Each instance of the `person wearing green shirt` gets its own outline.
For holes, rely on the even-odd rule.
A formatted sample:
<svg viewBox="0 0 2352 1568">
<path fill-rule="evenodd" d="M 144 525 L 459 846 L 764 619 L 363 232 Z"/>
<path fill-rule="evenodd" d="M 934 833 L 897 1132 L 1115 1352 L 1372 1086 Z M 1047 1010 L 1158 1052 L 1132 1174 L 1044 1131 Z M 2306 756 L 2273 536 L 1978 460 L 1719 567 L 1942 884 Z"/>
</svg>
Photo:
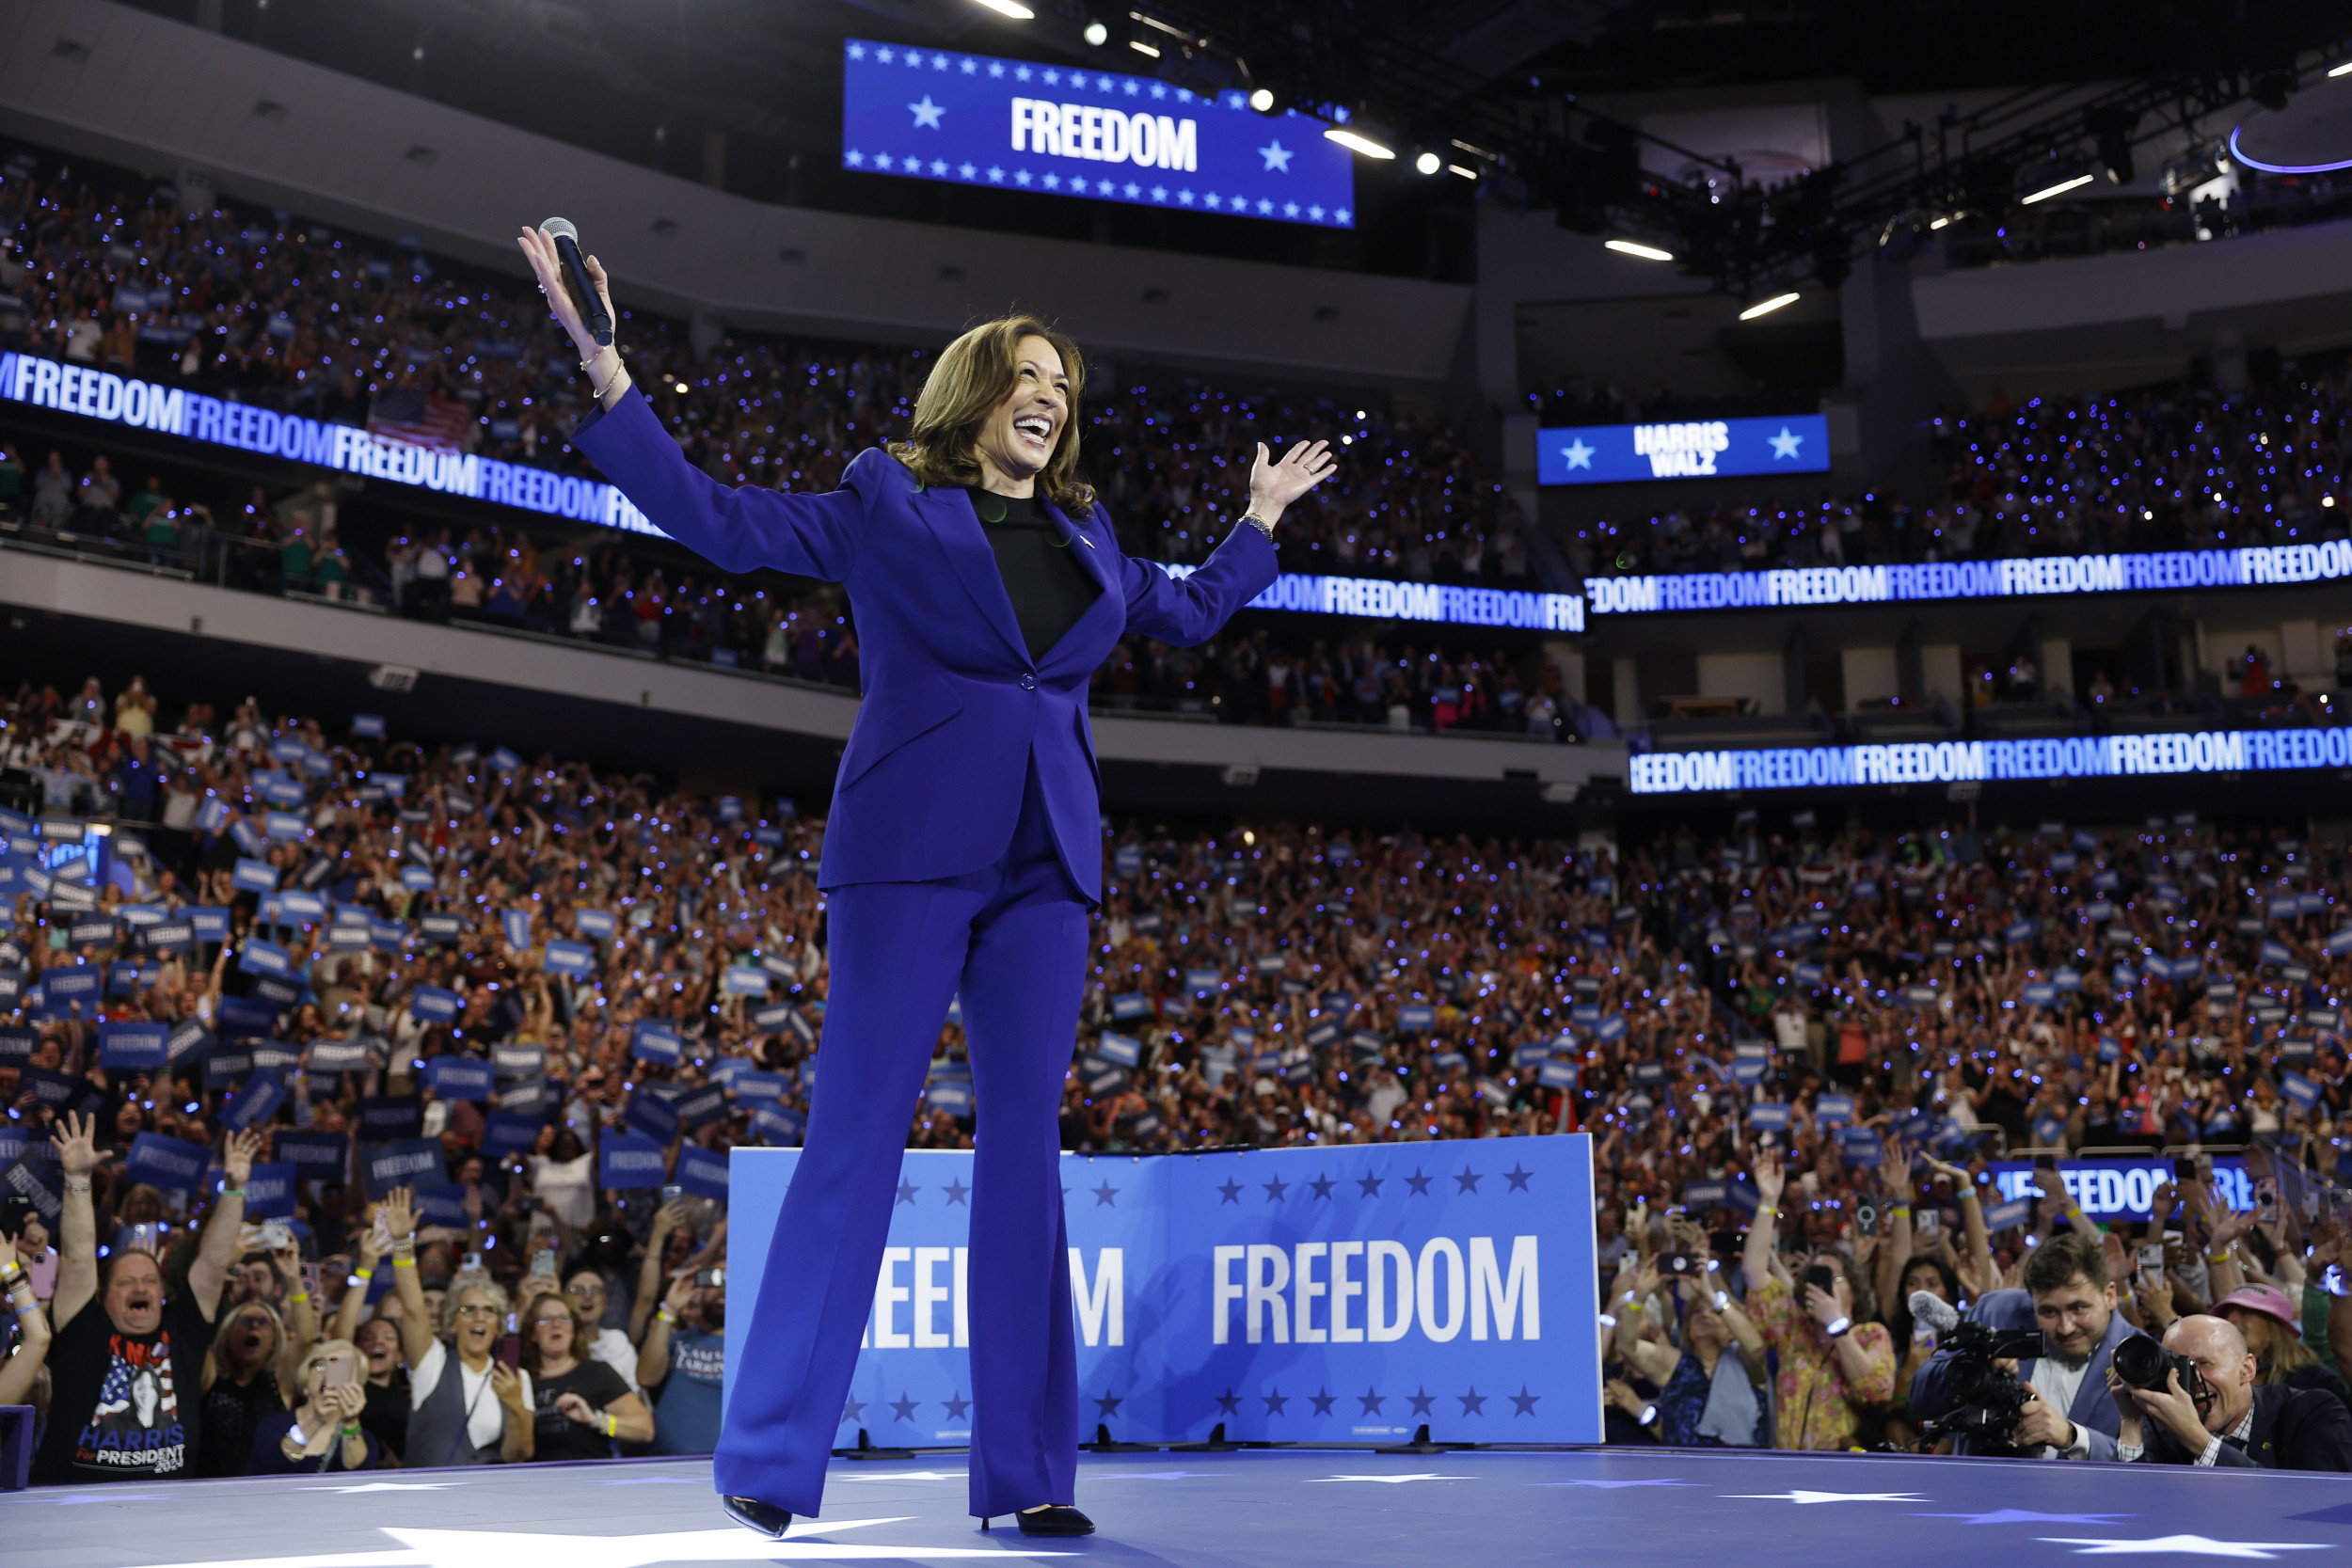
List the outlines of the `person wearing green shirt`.
<svg viewBox="0 0 2352 1568">
<path fill-rule="evenodd" d="M 144 486 L 126 502 L 125 511 L 135 530 L 142 529 L 155 512 L 166 509 L 168 503 L 159 478 L 151 475 Z"/>
<path fill-rule="evenodd" d="M 313 551 L 310 537 L 297 526 L 291 531 L 281 546 L 280 570 L 286 588 L 308 591 L 311 585 Z"/>
</svg>

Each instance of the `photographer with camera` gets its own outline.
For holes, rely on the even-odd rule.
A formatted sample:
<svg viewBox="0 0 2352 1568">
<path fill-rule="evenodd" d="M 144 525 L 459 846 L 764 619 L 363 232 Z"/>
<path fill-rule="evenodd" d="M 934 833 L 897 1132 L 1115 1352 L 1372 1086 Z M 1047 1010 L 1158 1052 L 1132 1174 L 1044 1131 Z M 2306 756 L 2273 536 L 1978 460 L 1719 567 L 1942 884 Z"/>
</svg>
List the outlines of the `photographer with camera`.
<svg viewBox="0 0 2352 1568">
<path fill-rule="evenodd" d="M 2336 1396 L 2323 1390 L 2258 1382 L 2257 1361 L 2236 1325 L 2225 1319 L 2201 1314 L 2178 1319 L 2167 1332 L 2161 1348 L 2142 1338 L 2119 1350 L 2106 1379 L 2122 1420 L 2114 1457 L 2125 1462 L 2340 1472 L 2352 1471 L 2352 1415 Z"/>
<path fill-rule="evenodd" d="M 2033 1250 L 2023 1270 L 2023 1288 L 1990 1291 L 1973 1306 L 1964 1323 L 1923 1291 L 1910 1299 L 1911 1309 L 1950 1337 L 1914 1378 L 1910 1405 L 1929 1436 L 1953 1435 L 1957 1453 L 2114 1460 L 2120 1416 L 2106 1374 L 2119 1344 L 2142 1337 L 2116 1309 L 2116 1292 L 2101 1245 L 2093 1237 L 2067 1230 Z"/>
<path fill-rule="evenodd" d="M 1748 1232 L 1742 1259 L 1747 1311 L 1768 1345 L 1777 1353 L 1777 1447 L 1793 1450 L 1838 1451 L 1853 1445 L 1864 1407 L 1883 1402 L 1892 1396 L 1896 1363 L 1890 1331 L 1857 1309 L 1859 1273 L 1851 1259 L 1827 1248 L 1811 1255 L 1802 1279 L 1791 1282 L 1774 1273 L 1772 1253 L 1779 1202 L 1787 1181 L 1781 1151 L 1765 1148 L 1751 1164 L 1760 1203 Z"/>
</svg>

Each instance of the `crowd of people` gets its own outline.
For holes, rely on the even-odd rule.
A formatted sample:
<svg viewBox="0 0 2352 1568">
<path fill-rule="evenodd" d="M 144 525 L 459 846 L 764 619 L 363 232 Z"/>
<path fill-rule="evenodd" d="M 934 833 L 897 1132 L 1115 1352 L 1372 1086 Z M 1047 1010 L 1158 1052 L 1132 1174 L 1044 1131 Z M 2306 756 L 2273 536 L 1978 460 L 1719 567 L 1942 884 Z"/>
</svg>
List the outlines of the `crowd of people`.
<svg viewBox="0 0 2352 1568">
<path fill-rule="evenodd" d="M 0 873 L 15 921 L 0 953 L 6 1159 L 43 1188 L 8 1212 L 54 1317 L 43 1476 L 159 1475 L 174 1441 L 199 1474 L 270 1466 L 708 1449 L 723 1352 L 724 1209 L 705 1196 L 608 1185 L 598 1148 L 624 1130 L 654 1134 L 676 1189 L 690 1150 L 798 1140 L 824 1031 L 825 922 L 812 875 L 823 822 L 511 753 L 329 736 L 319 722 L 191 705 L 168 732 L 145 684 L 113 698 L 93 680 L 75 698 L 25 687 L 5 705 L 0 786 L 25 807 L 117 819 L 103 858 L 12 822 Z M 1626 1440 L 1689 1437 L 1677 1409 L 1726 1443 L 1754 1428 L 1786 1447 L 1901 1439 L 1924 1348 L 1906 1307 L 1911 1289 L 1989 1302 L 2070 1234 L 2120 1282 L 2131 1227 L 2091 1227 L 2057 1199 L 2008 1214 L 1986 1162 L 2007 1152 L 2249 1145 L 2282 1200 L 2259 1225 L 2185 1176 L 2147 1233 L 2172 1245 L 2160 1285 L 2135 1276 L 2121 1320 L 2153 1327 L 2264 1289 L 2309 1307 L 2265 1340 L 2261 1307 L 2238 1329 L 2274 1367 L 2302 1323 L 2323 1366 L 2352 1342 L 2323 1291 L 2343 1231 L 2332 1194 L 2351 1085 L 2336 1012 L 2352 950 L 2336 927 L 2352 876 L 2343 846 L 2250 827 L 1934 828 L 1882 838 L 1797 816 L 1769 832 L 1750 814 L 1711 841 L 1685 822 L 1643 844 L 1493 843 L 1263 823 L 1215 831 L 1113 827 L 1097 956 L 1062 1107 L 1064 1146 L 1101 1152 L 1592 1132 L 1605 1268 L 1647 1313 L 1617 1311 L 1611 1398 Z M 960 1028 L 946 1022 L 910 1147 L 968 1148 L 975 1116 Z M 214 1161 L 237 1191 L 254 1160 L 308 1172 L 267 1217 L 202 1200 Z M 353 1155 L 389 1137 L 423 1152 L 396 1185 Z M 192 1353 L 158 1383 L 136 1381 L 154 1333 Z M 1711 1259 L 1730 1275 L 1721 1301 L 1679 1295 Z M 119 1025 L 151 1022 L 164 1041 L 145 1056 L 119 1044 Z M 149 1133 L 194 1164 L 177 1179 L 137 1148 Z M 43 1334 L 27 1325 L 10 1376 L 40 1360 Z"/>
</svg>

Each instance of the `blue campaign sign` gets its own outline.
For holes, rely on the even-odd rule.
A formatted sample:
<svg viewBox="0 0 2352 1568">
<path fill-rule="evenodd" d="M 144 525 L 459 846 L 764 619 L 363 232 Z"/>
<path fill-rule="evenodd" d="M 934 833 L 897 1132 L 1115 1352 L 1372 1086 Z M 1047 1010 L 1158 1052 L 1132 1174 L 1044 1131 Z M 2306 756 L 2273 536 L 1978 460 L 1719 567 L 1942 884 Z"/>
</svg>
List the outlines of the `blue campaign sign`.
<svg viewBox="0 0 2352 1568">
<path fill-rule="evenodd" d="M 1831 467 L 1826 417 L 1817 413 L 1760 418 L 1544 429 L 1538 433 L 1538 483 L 1575 484 L 1778 473 L 1825 472 Z"/>
<path fill-rule="evenodd" d="M 438 1140 L 410 1137 L 365 1146 L 360 1169 L 368 1197 L 379 1199 L 393 1188 L 405 1185 L 421 1189 L 437 1186 L 446 1181 L 446 1165 Z"/>
<path fill-rule="evenodd" d="M 124 1172 L 132 1180 L 157 1187 L 194 1193 L 202 1192 L 212 1157 L 207 1147 L 151 1132 L 136 1133 L 124 1164 Z"/>
<path fill-rule="evenodd" d="M 1152 1441 L 1199 1440 L 1221 1421 L 1236 1440 L 1366 1444 L 1408 1436 L 1423 1423 L 1442 1441 L 1597 1442 L 1601 1427 L 1589 1139 L 1583 1136 L 1487 1140 L 1436 1161 L 1430 1145 L 1260 1151 L 1159 1160 L 1062 1156 L 1079 1377 L 1091 1411 L 1120 1437 Z M 924 1444 L 969 1441 L 969 1151 L 909 1151 L 842 1431 Z M 798 1151 L 738 1148 L 733 1157 L 731 1265 L 747 1279 L 759 1280 Z"/>
<path fill-rule="evenodd" d="M 438 1098 L 446 1100 L 486 1101 L 496 1092 L 494 1068 L 488 1061 L 466 1056 L 443 1055 L 426 1059 L 425 1065 L 428 1085 Z"/>
<path fill-rule="evenodd" d="M 2146 1222 L 2154 1217 L 2150 1211 L 2155 1187 L 2175 1180 L 2171 1160 L 2118 1158 L 2060 1161 L 2059 1177 L 2069 1194 L 2079 1203 L 2086 1217 L 2103 1224 L 2117 1220 Z M 2242 1212 L 2256 1207 L 2253 1180 L 2241 1156 L 2222 1155 L 2213 1158 L 2214 1177 L 2220 1195 L 2232 1209 Z M 2028 1161 L 1993 1161 L 1988 1164 L 2000 1196 L 2011 1201 L 2036 1197 L 2036 1167 Z"/>
<path fill-rule="evenodd" d="M 599 1185 L 621 1191 L 659 1187 L 667 1180 L 664 1146 L 642 1135 L 608 1133 L 599 1140 Z"/>
<path fill-rule="evenodd" d="M 245 1214 L 249 1219 L 292 1217 L 295 1210 L 294 1185 L 299 1173 L 292 1163 L 263 1163 L 251 1165 L 245 1186 Z"/>
<path fill-rule="evenodd" d="M 500 1110 L 489 1113 L 485 1119 L 483 1146 L 483 1153 L 487 1159 L 499 1159 L 535 1148 L 539 1135 L 546 1123 L 543 1117 Z"/>
<path fill-rule="evenodd" d="M 1241 90 L 1199 94 L 1152 78 L 850 39 L 844 41 L 844 168 L 1005 190 L 1023 190 L 1345 229 L 1354 226 L 1353 155 L 1324 135 L 1324 122 L 1293 111 L 1264 117 L 1250 110 Z"/>
<path fill-rule="evenodd" d="M 160 1022 L 109 1022 L 100 1024 L 100 1066 L 112 1069 L 139 1070 L 158 1070 L 167 1065 L 167 1026 Z"/>
<path fill-rule="evenodd" d="M 302 1179 L 342 1181 L 348 1169 L 349 1143 L 347 1134 L 334 1132 L 279 1130 L 274 1134 L 271 1150 L 274 1159 L 293 1168 Z"/>
</svg>

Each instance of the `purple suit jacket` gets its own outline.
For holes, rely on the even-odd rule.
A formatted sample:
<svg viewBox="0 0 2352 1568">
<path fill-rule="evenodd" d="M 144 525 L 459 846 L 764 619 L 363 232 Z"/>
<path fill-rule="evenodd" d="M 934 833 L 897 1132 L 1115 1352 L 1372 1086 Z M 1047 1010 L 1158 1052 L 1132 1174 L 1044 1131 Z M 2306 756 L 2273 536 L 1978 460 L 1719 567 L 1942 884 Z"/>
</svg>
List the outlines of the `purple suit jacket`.
<svg viewBox="0 0 2352 1568">
<path fill-rule="evenodd" d="M 571 440 L 665 533 L 728 573 L 765 567 L 844 584 L 854 610 L 865 697 L 839 767 L 818 885 L 943 879 L 993 865 L 1011 844 L 1032 757 L 1062 862 L 1080 891 L 1100 901 L 1100 781 L 1087 708 L 1090 676 L 1126 631 L 1185 646 L 1204 641 L 1277 578 L 1276 550 L 1256 528 L 1237 525 L 1200 570 L 1181 580 L 1121 554 L 1103 508 L 1079 521 L 1047 508 L 1103 594 L 1041 659 L 1030 658 L 984 530 L 961 489 L 930 489 L 880 447 L 858 454 L 836 491 L 819 496 L 723 486 L 692 467 L 635 388 L 610 411 L 591 410 Z"/>
</svg>

